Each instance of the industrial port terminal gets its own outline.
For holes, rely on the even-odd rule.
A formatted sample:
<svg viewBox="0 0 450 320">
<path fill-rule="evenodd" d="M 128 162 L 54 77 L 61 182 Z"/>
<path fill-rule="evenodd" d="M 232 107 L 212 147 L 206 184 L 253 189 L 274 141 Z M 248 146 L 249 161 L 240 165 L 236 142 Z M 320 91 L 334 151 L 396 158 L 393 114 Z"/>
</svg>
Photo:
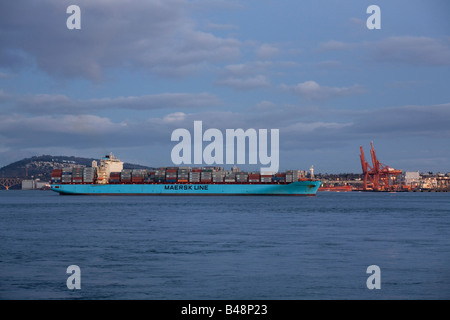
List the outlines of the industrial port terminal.
<svg viewBox="0 0 450 320">
<path fill-rule="evenodd" d="M 370 156 L 366 156 L 361 145 L 360 150 L 361 173 L 344 173 L 338 174 L 318 173 L 314 174 L 314 170 L 312 166 L 309 171 L 303 170 L 288 171 L 287 181 L 303 179 L 316 179 L 322 182 L 319 192 L 348 192 L 352 191 L 381 192 L 450 192 L 450 172 L 444 173 L 439 172 L 435 173 L 430 172 L 406 171 L 395 169 L 383 163 L 378 159 L 372 141 L 370 147 Z M 91 183 L 96 179 L 103 180 L 107 177 L 96 176 L 96 172 L 85 163 L 81 164 L 81 162 L 56 159 L 49 156 L 47 158 L 37 157 L 30 158 L 26 164 L 17 165 L 15 171 L 6 172 L 5 167 L 0 169 L 0 190 L 9 189 L 36 190 L 49 189 L 52 181 L 51 174 L 54 171 L 76 172 L 71 181 L 66 180 L 65 183 L 79 183 L 82 178 L 87 178 Z M 239 168 L 235 167 L 229 170 L 229 179 L 234 174 L 238 174 L 239 179 L 255 179 L 259 182 L 270 178 L 263 178 L 255 172 L 248 172 L 244 175 Z M 206 167 L 204 168 L 195 168 L 193 173 L 201 177 L 202 173 L 219 171 L 224 174 L 228 171 L 221 167 Z M 153 172 L 155 169 L 146 169 L 140 168 L 136 170 L 145 175 L 146 170 Z M 274 176 L 270 179 L 281 180 L 286 178 Z M 133 170 L 127 168 L 126 172 L 132 175 Z M 178 177 L 188 181 L 190 176 Z M 165 179 L 179 179 L 176 177 L 172 176 Z M 175 171 L 173 166 L 172 175 Z M 113 180 L 118 178 L 112 176 Z"/>
</svg>

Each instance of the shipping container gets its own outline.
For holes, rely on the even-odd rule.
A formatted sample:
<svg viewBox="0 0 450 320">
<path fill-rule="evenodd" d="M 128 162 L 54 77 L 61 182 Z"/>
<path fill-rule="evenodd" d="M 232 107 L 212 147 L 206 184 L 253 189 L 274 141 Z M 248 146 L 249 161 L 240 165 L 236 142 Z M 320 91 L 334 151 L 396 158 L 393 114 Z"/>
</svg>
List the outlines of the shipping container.
<svg viewBox="0 0 450 320">
<path fill-rule="evenodd" d="M 272 183 L 272 178 L 261 178 L 261 183 Z"/>
<path fill-rule="evenodd" d="M 62 171 L 60 172 L 52 172 L 51 177 L 61 177 L 62 175 Z"/>
</svg>

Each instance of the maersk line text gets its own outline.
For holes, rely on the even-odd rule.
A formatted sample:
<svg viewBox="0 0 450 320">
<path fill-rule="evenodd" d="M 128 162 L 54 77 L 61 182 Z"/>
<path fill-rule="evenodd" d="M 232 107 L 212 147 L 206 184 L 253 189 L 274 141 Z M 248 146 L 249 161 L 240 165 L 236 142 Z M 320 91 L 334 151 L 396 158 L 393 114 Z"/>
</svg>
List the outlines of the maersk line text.
<svg viewBox="0 0 450 320">
<path fill-rule="evenodd" d="M 165 188 L 165 190 L 181 190 L 208 190 L 208 185 L 194 185 L 196 186 L 190 185 L 166 185 Z"/>
<path fill-rule="evenodd" d="M 225 137 L 226 141 L 225 146 L 226 164 L 235 164 L 235 148 L 236 150 L 237 164 L 246 164 L 246 141 L 248 137 L 248 156 L 249 164 L 257 164 L 258 160 L 263 165 L 271 165 L 268 167 L 261 167 L 261 172 L 278 172 L 279 166 L 279 129 L 270 129 L 270 157 L 268 154 L 268 129 L 259 129 L 258 132 L 254 129 L 226 129 Z M 217 129 L 207 129 L 203 134 L 203 126 L 202 121 L 194 121 L 193 150 L 194 156 L 193 163 L 200 165 L 204 163 L 208 165 L 219 164 L 224 164 L 224 140 L 222 132 Z M 177 129 L 172 132 L 171 141 L 180 141 L 172 150 L 171 155 L 172 162 L 176 165 L 185 164 L 192 164 L 192 144 L 191 133 L 186 129 Z M 211 141 L 203 150 L 203 141 Z M 235 139 L 237 142 L 235 146 Z"/>
</svg>

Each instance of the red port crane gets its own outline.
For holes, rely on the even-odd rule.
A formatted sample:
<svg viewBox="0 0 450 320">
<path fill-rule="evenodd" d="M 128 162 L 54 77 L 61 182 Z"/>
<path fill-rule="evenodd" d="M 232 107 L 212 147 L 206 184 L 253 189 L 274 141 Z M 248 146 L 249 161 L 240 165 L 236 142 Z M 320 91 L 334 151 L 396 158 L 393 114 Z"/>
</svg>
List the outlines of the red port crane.
<svg viewBox="0 0 450 320">
<path fill-rule="evenodd" d="M 401 174 L 402 174 L 402 170 L 396 170 L 382 163 L 377 159 L 374 147 L 371 141 L 371 151 L 372 167 L 366 160 L 364 154 L 363 148 L 361 145 L 360 149 L 361 153 L 360 156 L 362 168 L 364 179 L 363 190 L 366 191 L 370 190 L 377 191 L 393 191 L 398 189 L 398 185 L 390 184 L 391 177 L 396 177 Z"/>
<path fill-rule="evenodd" d="M 9 188 L 15 185 L 19 185 L 22 181 L 22 179 L 18 178 L 0 178 L 0 186 L 2 186 L 7 190 L 9 190 Z"/>
</svg>

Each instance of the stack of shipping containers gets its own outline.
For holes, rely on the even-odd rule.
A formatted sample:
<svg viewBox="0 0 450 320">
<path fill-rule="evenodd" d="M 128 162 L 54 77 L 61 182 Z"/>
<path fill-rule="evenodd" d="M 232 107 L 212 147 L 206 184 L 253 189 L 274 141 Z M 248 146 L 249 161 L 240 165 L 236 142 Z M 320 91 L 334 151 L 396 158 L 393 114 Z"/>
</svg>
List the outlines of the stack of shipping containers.
<svg viewBox="0 0 450 320">
<path fill-rule="evenodd" d="M 132 170 L 130 169 L 125 169 L 121 171 L 121 178 L 120 176 L 121 183 L 131 183 L 132 179 Z"/>
<path fill-rule="evenodd" d="M 178 180 L 176 180 L 180 183 L 185 183 L 189 182 L 189 174 L 190 168 L 188 167 L 179 167 L 178 170 Z"/>
<path fill-rule="evenodd" d="M 162 183 L 165 182 L 166 176 L 166 172 L 165 168 L 161 168 L 155 171 L 155 175 L 154 182 L 158 183 Z"/>
<path fill-rule="evenodd" d="M 222 183 L 224 182 L 225 172 L 223 171 L 212 172 L 212 182 L 215 183 Z"/>
<path fill-rule="evenodd" d="M 248 181 L 248 174 L 245 172 L 240 172 L 236 173 L 236 182 L 239 183 L 247 183 Z"/>
<path fill-rule="evenodd" d="M 95 176 L 96 172 L 96 168 L 90 167 L 85 167 L 83 171 L 83 179 L 84 183 L 94 183 L 96 177 Z"/>
<path fill-rule="evenodd" d="M 260 183 L 260 174 L 258 173 L 249 173 L 248 178 L 248 182 L 251 183 Z"/>
<path fill-rule="evenodd" d="M 189 182 L 192 183 L 199 183 L 202 171 L 201 169 L 195 168 L 196 169 L 192 169 L 192 170 L 189 174 Z"/>
<path fill-rule="evenodd" d="M 291 173 L 286 173 L 285 181 L 288 183 L 292 183 L 293 181 L 293 174 Z"/>
<path fill-rule="evenodd" d="M 73 167 L 72 174 L 72 182 L 78 184 L 83 183 L 83 172 L 84 168 L 80 167 Z"/>
<path fill-rule="evenodd" d="M 232 172 L 227 172 L 225 176 L 224 181 L 226 183 L 235 183 L 236 181 L 236 174 Z"/>
<path fill-rule="evenodd" d="M 286 181 L 286 174 L 284 173 L 277 173 L 273 178 L 273 182 L 278 183 L 285 183 Z"/>
<path fill-rule="evenodd" d="M 147 171 L 144 177 L 144 183 L 154 183 L 155 179 L 155 171 Z"/>
<path fill-rule="evenodd" d="M 273 175 L 271 174 L 266 173 L 262 173 L 261 176 L 261 183 L 272 183 L 272 181 Z"/>
<path fill-rule="evenodd" d="M 141 169 L 136 169 L 132 170 L 132 181 L 130 181 L 134 184 L 142 184 L 144 181 L 144 177 L 145 171 Z"/>
<path fill-rule="evenodd" d="M 166 169 L 166 182 L 169 183 L 176 183 L 177 181 L 177 176 L 178 168 L 176 167 L 170 167 Z"/>
<path fill-rule="evenodd" d="M 200 181 L 203 183 L 208 183 L 212 182 L 212 169 L 203 169 L 201 173 L 201 177 Z"/>
<path fill-rule="evenodd" d="M 55 169 L 52 171 L 51 178 L 51 183 L 54 184 L 58 184 L 62 182 L 62 169 Z"/>
<path fill-rule="evenodd" d="M 301 175 L 299 171 L 297 170 L 290 170 L 286 171 L 286 182 L 293 182 L 299 181 L 299 180 L 301 177 Z M 289 176 L 293 177 L 291 181 L 289 181 L 290 179 L 290 177 Z"/>
<path fill-rule="evenodd" d="M 117 184 L 121 182 L 121 172 L 111 172 L 110 175 L 109 183 L 113 184 Z"/>
<path fill-rule="evenodd" d="M 72 167 L 64 167 L 62 170 L 62 175 L 61 182 L 64 183 L 71 183 L 72 181 Z"/>
<path fill-rule="evenodd" d="M 272 174 L 273 173 L 241 172 L 223 171 L 223 168 L 208 167 L 202 168 L 178 167 L 170 167 L 151 170 L 137 169 L 124 169 L 120 172 L 110 172 L 109 183 L 113 184 L 124 183 L 132 183 L 136 184 L 149 183 L 291 183 L 297 181 L 303 177 L 302 171 L 294 170 Z M 97 167 L 66 167 L 62 169 L 54 169 L 52 173 L 51 180 L 52 184 L 65 183 L 84 183 L 88 184 L 97 183 Z"/>
</svg>

